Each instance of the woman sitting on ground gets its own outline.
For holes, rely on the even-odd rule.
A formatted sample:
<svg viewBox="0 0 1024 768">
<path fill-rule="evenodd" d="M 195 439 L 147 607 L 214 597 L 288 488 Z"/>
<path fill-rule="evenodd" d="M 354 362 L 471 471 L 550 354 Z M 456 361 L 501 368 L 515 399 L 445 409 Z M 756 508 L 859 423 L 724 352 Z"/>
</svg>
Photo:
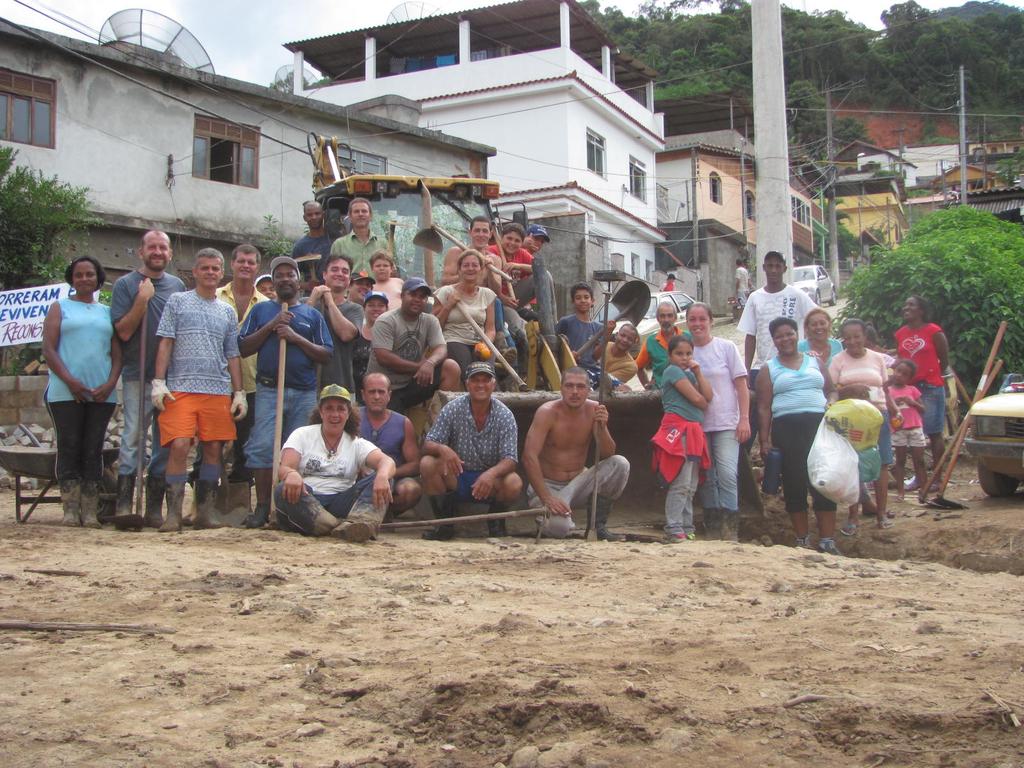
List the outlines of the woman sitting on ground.
<svg viewBox="0 0 1024 768">
<path fill-rule="evenodd" d="M 103 447 L 108 423 L 117 403 L 115 388 L 121 372 L 121 343 L 114 334 L 109 307 L 98 303 L 95 296 L 106 278 L 103 268 L 95 258 L 84 256 L 76 259 L 65 269 L 65 279 L 75 290 L 74 294 L 51 304 L 43 323 L 43 350 L 49 369 L 49 379 L 44 398 L 56 431 L 57 455 L 56 473 L 63 505 L 63 525 L 98 528 L 99 483 L 103 472 Z"/>
<path fill-rule="evenodd" d="M 389 306 L 398 307 L 400 303 L 403 280 L 395 274 L 396 265 L 393 257 L 386 251 L 378 251 L 371 256 L 370 263 L 370 268 L 375 281 L 373 290 L 383 293 L 388 297 Z"/>
<path fill-rule="evenodd" d="M 383 293 L 375 290 L 369 292 L 364 296 L 363 309 L 363 322 L 357 335 L 353 341 L 352 359 L 353 377 L 357 398 L 361 397 L 364 376 L 372 353 L 373 327 L 378 318 L 389 309 L 389 298 Z"/>
<path fill-rule="evenodd" d="M 278 528 L 311 536 L 331 535 L 352 542 L 363 542 L 374 536 L 392 499 L 391 482 L 395 473 L 395 462 L 370 442 L 359 436 L 359 413 L 353 408 L 351 394 L 340 385 L 332 384 L 322 388 L 311 425 L 294 430 L 282 449 L 278 480 L 274 493 Z"/>
<path fill-rule="evenodd" d="M 816 358 L 797 351 L 798 337 L 796 321 L 779 316 L 769 323 L 769 331 L 778 353 L 757 377 L 755 386 L 759 423 L 759 437 L 762 456 L 767 456 L 773 446 L 782 453 L 782 480 L 786 510 L 790 515 L 798 547 L 809 547 L 809 532 L 807 498 L 809 490 L 817 520 L 819 537 L 818 550 L 831 554 L 840 554 L 835 544 L 836 504 L 819 493 L 808 481 L 807 459 L 819 425 L 826 409 L 827 395 L 834 389 L 826 368 L 820 365 Z"/>
<path fill-rule="evenodd" d="M 494 302 L 497 295 L 490 289 L 482 286 L 484 275 L 484 258 L 477 250 L 467 249 L 460 254 L 457 262 L 458 282 L 442 287 L 435 293 L 434 313 L 440 322 L 447 345 L 448 357 L 458 363 L 463 374 L 474 359 L 474 346 L 482 340 L 473 325 L 467 318 L 466 311 L 493 343 L 495 336 L 495 314 Z"/>
<path fill-rule="evenodd" d="M 798 351 L 814 356 L 823 367 L 827 367 L 832 357 L 842 352 L 843 346 L 841 342 L 832 336 L 832 317 L 823 309 L 819 307 L 809 311 L 805 317 L 803 322 L 805 338 L 798 343 Z"/>
</svg>

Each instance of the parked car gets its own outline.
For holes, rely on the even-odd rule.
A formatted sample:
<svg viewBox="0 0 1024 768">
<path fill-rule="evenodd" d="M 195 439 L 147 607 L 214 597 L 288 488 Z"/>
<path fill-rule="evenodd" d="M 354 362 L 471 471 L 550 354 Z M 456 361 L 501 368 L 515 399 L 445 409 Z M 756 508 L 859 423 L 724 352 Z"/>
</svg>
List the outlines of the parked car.
<svg viewBox="0 0 1024 768">
<path fill-rule="evenodd" d="M 820 306 L 823 302 L 835 306 L 837 298 L 834 284 L 827 270 L 821 265 L 794 266 L 791 276 L 791 281 L 794 286 L 806 293 Z"/>
<path fill-rule="evenodd" d="M 984 492 L 990 496 L 999 497 L 1012 495 L 1024 478 L 1024 374 L 1014 373 L 1006 376 L 998 394 L 988 396 L 971 407 L 970 414 L 974 421 L 973 436 L 966 440 L 967 449 L 977 460 L 977 470 L 979 482 Z"/>
</svg>

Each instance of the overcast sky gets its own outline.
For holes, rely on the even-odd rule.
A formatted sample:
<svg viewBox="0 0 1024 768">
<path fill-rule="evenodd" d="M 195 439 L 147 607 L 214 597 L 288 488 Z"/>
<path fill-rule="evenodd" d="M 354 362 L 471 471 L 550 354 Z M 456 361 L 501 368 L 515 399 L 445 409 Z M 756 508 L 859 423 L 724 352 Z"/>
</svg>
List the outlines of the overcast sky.
<svg viewBox="0 0 1024 768">
<path fill-rule="evenodd" d="M 291 64 L 291 54 L 282 47 L 283 43 L 381 24 L 387 22 L 389 9 L 402 3 L 344 0 L 329 2 L 306 0 L 274 1 L 260 0 L 92 0 L 88 4 L 77 0 L 0 0 L 0 15 L 14 22 L 71 36 L 95 40 L 104 21 L 119 9 L 141 6 L 162 13 L 186 26 L 205 47 L 218 74 L 264 84 L 272 81 L 279 67 Z M 809 12 L 833 9 L 843 10 L 852 19 L 874 28 L 881 28 L 880 14 L 894 3 L 890 0 L 855 0 L 844 2 L 821 0 L 792 0 L 785 4 Z M 494 4 L 486 0 L 429 0 L 425 3 L 405 3 L 408 7 L 424 5 L 445 12 Z M 617 6 L 626 13 L 634 13 L 642 0 L 607 0 L 602 7 Z M 963 4 L 954 0 L 918 0 L 920 5 L 932 9 Z M 77 34 L 59 22 L 41 15 L 39 11 L 75 26 L 84 34 Z M 1011 5 L 1024 6 L 1024 0 L 1009 0 Z"/>
</svg>

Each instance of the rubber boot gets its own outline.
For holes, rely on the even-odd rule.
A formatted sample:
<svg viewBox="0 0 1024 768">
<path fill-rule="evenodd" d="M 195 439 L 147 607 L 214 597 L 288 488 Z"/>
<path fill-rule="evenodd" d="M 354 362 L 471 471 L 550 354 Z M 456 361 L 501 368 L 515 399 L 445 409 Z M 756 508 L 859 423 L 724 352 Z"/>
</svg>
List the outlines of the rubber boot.
<svg viewBox="0 0 1024 768">
<path fill-rule="evenodd" d="M 354 504 L 347 517 L 339 522 L 331 533 L 332 536 L 354 543 L 363 543 L 375 537 L 383 515 L 370 502 L 359 500 Z"/>
<path fill-rule="evenodd" d="M 707 540 L 718 540 L 723 538 L 724 530 L 724 521 L 723 523 L 724 510 L 717 508 L 703 508 L 705 536 Z"/>
<path fill-rule="evenodd" d="M 496 520 L 487 520 L 488 537 L 507 537 L 506 519 L 500 519 Z M 490 506 L 489 513 L 501 513 L 507 511 L 507 505 L 497 502 L 493 502 Z"/>
<path fill-rule="evenodd" d="M 153 528 L 162 529 L 163 520 L 162 511 L 167 485 L 164 477 L 149 475 L 146 480 L 146 493 L 144 526 Z"/>
<path fill-rule="evenodd" d="M 721 539 L 730 542 L 738 542 L 739 518 L 739 512 L 735 510 L 721 510 Z"/>
<path fill-rule="evenodd" d="M 614 500 L 609 498 L 598 495 L 596 507 L 596 535 L 598 540 L 607 541 L 624 541 L 625 537 L 621 535 L 610 532 L 607 527 L 607 523 Z"/>
<path fill-rule="evenodd" d="M 215 481 L 205 480 L 196 480 L 195 488 L 196 511 L 193 526 L 196 530 L 217 528 L 222 527 L 216 520 L 215 508 L 219 483 Z"/>
<path fill-rule="evenodd" d="M 99 504 L 99 484 L 95 481 L 86 481 L 81 483 L 80 490 L 81 501 L 80 512 L 81 521 L 83 526 L 89 528 L 100 528 L 102 527 L 98 520 L 97 515 Z"/>
<path fill-rule="evenodd" d="M 242 527 L 248 529 L 257 529 L 265 527 L 269 521 L 270 507 L 270 502 L 257 502 L 253 512 L 246 516 L 242 523 Z"/>
<path fill-rule="evenodd" d="M 455 516 L 455 492 L 449 492 L 442 495 L 429 497 L 435 519 L 449 519 Z M 422 534 L 423 540 L 442 541 L 449 541 L 455 536 L 455 525 L 441 525 Z"/>
<path fill-rule="evenodd" d="M 115 516 L 120 517 L 131 515 L 134 511 L 135 479 L 135 475 L 121 475 L 119 474 L 117 478 L 116 497 L 116 505 Z"/>
<path fill-rule="evenodd" d="M 182 526 L 182 509 L 185 485 L 184 483 L 175 483 L 171 484 L 165 484 L 165 494 L 167 509 L 167 515 L 165 520 L 158 530 L 162 533 L 173 532 L 181 532 Z"/>
<path fill-rule="evenodd" d="M 60 490 L 63 509 L 63 514 L 62 525 L 70 527 L 76 527 L 81 525 L 81 482 L 78 480 L 66 480 L 60 483 Z"/>
</svg>

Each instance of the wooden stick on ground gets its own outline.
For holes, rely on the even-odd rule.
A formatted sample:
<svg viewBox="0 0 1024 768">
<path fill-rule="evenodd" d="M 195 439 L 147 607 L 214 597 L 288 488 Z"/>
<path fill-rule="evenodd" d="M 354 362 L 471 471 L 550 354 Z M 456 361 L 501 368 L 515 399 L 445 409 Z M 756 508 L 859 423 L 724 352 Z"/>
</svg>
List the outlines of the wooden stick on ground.
<svg viewBox="0 0 1024 768">
<path fill-rule="evenodd" d="M 33 573 L 52 576 L 71 576 L 80 577 L 88 575 L 84 572 L 71 570 L 55 569 L 42 569 L 26 568 L 22 570 L 27 573 Z"/>
<path fill-rule="evenodd" d="M 34 621 L 18 620 L 0 620 L 0 630 L 17 630 L 53 632 L 60 631 L 102 631 L 136 633 L 148 634 L 153 633 L 165 634 L 170 633 L 177 633 L 175 628 L 133 624 L 91 623 Z"/>
<path fill-rule="evenodd" d="M 379 530 L 394 530 L 427 527 L 435 527 L 441 524 L 449 525 L 474 522 L 543 515 L 546 511 L 544 507 L 516 510 L 498 513 L 489 513 L 448 518 L 441 520 L 432 519 L 428 520 L 415 520 L 384 523 L 379 526 Z"/>
</svg>

